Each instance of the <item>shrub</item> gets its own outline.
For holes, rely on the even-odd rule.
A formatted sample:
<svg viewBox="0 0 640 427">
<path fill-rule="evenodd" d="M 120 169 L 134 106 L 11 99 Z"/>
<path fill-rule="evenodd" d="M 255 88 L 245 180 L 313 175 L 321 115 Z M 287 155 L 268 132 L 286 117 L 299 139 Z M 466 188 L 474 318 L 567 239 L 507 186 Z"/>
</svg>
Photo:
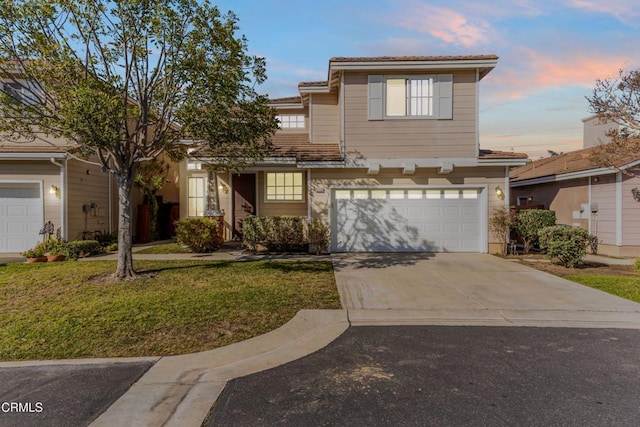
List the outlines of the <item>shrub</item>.
<svg viewBox="0 0 640 427">
<path fill-rule="evenodd" d="M 330 236 L 329 228 L 319 219 L 315 219 L 307 224 L 307 234 L 309 245 L 309 252 L 317 254 L 321 253 L 325 253 L 329 244 Z"/>
<path fill-rule="evenodd" d="M 554 226 L 556 221 L 555 211 L 548 210 L 528 209 L 519 211 L 516 217 L 516 222 L 515 226 L 517 233 L 523 244 L 524 248 L 524 254 L 528 253 L 533 244 L 538 238 L 539 231 L 545 227 Z"/>
<path fill-rule="evenodd" d="M 64 248 L 60 253 L 64 255 L 69 259 L 77 260 L 79 258 L 85 257 L 102 253 L 105 251 L 97 240 L 77 240 L 73 241 L 64 243 Z"/>
<path fill-rule="evenodd" d="M 640 273 L 640 258 L 638 258 L 635 263 L 635 270 Z"/>
<path fill-rule="evenodd" d="M 175 222 L 176 229 L 177 242 L 190 248 L 190 250 L 196 253 L 204 253 L 216 251 L 223 243 L 222 233 L 219 233 L 217 219 L 206 217 L 200 218 L 186 218 Z"/>
<path fill-rule="evenodd" d="M 515 225 L 515 214 L 510 210 L 502 208 L 495 208 L 489 222 L 489 229 L 494 234 L 501 246 L 502 255 L 507 255 L 507 243 L 509 238 L 508 235 L 509 229 Z"/>
<path fill-rule="evenodd" d="M 257 250 L 258 244 L 264 245 L 269 251 L 278 252 L 285 252 L 299 250 L 307 243 L 304 236 L 305 223 L 304 218 L 295 216 L 253 216 L 244 219 L 243 224 L 243 243 L 248 249 L 253 251 Z"/>
<path fill-rule="evenodd" d="M 539 235 L 541 248 L 546 249 L 548 258 L 558 258 L 561 264 L 565 267 L 573 267 L 581 263 L 581 259 L 586 255 L 586 248 L 589 243 L 590 236 L 587 231 L 581 228 L 575 228 L 563 225 L 547 227 L 540 230 Z"/>
</svg>

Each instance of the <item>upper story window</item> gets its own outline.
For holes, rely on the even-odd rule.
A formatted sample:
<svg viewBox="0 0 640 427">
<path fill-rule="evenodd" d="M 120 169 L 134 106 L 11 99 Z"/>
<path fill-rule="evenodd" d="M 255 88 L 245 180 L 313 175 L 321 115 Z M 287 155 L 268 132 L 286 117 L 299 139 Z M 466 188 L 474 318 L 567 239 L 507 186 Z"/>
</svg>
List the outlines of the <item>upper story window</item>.
<svg viewBox="0 0 640 427">
<path fill-rule="evenodd" d="M 6 82 L 0 83 L 1 90 L 9 96 L 14 102 L 18 102 L 32 106 L 40 102 L 39 96 L 37 95 L 37 91 L 33 85 L 26 82 L 21 83 L 13 81 L 15 82 Z"/>
<path fill-rule="evenodd" d="M 452 119 L 453 83 L 453 74 L 434 74 L 428 75 L 392 76 L 374 75 L 369 75 L 368 92 L 368 120 L 379 120 L 404 118 L 423 119 Z"/>
<path fill-rule="evenodd" d="M 282 129 L 305 129 L 305 115 L 277 115 L 277 119 L 279 123 L 279 127 Z"/>
</svg>

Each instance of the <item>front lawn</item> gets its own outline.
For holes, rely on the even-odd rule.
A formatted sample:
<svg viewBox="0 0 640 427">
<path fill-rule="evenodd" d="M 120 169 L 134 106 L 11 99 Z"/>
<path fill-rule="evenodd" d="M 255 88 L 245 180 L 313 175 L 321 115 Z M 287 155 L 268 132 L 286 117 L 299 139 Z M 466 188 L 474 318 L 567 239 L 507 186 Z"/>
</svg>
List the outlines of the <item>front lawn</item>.
<svg viewBox="0 0 640 427">
<path fill-rule="evenodd" d="M 141 254 L 164 254 L 187 253 L 191 253 L 191 250 L 188 248 L 175 242 L 167 243 L 155 244 L 144 249 L 136 251 L 134 249 L 134 253 Z"/>
<path fill-rule="evenodd" d="M 181 354 L 211 349 L 247 339 L 277 328 L 289 320 L 301 309 L 338 309 L 340 305 L 330 262 L 316 261 L 307 262 L 293 261 L 228 262 L 220 261 L 141 261 L 135 263 L 137 270 L 155 276 L 128 282 L 114 283 L 100 279 L 115 269 L 115 261 L 92 261 L 36 264 L 9 264 L 0 267 L 0 360 L 58 359 L 63 358 L 140 356 Z"/>
<path fill-rule="evenodd" d="M 567 275 L 566 278 L 590 287 L 640 303 L 640 276 L 614 276 L 591 274 L 585 274 L 581 275 Z"/>
</svg>

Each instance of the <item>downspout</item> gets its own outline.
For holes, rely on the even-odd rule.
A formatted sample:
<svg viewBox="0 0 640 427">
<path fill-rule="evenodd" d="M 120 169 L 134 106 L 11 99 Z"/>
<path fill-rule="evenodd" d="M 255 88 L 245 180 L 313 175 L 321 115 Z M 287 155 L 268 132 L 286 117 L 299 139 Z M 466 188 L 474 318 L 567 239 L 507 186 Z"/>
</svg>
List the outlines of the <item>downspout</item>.
<svg viewBox="0 0 640 427">
<path fill-rule="evenodd" d="M 307 212 L 308 220 L 311 221 L 312 217 L 312 187 L 311 168 L 307 168 Z"/>
<path fill-rule="evenodd" d="M 66 165 L 67 161 L 65 157 L 64 164 L 57 162 L 54 157 L 50 158 L 51 163 L 60 168 L 60 201 L 61 199 L 60 208 L 60 219 L 61 237 L 63 240 L 67 240 L 66 229 L 67 231 L 67 220 L 66 216 L 67 206 L 66 176 Z"/>
<path fill-rule="evenodd" d="M 616 246 L 623 246 L 623 235 L 622 212 L 623 205 L 622 196 L 622 190 L 623 178 L 621 172 L 617 172 L 616 175 Z"/>
<path fill-rule="evenodd" d="M 113 196 L 112 174 L 109 170 L 108 173 L 108 226 L 108 231 L 110 236 L 113 232 L 112 227 L 112 220 L 113 220 L 112 216 Z"/>
<path fill-rule="evenodd" d="M 345 127 L 345 98 L 344 73 L 342 70 L 340 73 L 340 90 L 339 94 L 340 112 L 340 149 L 343 160 L 345 159 L 346 155 Z"/>
</svg>

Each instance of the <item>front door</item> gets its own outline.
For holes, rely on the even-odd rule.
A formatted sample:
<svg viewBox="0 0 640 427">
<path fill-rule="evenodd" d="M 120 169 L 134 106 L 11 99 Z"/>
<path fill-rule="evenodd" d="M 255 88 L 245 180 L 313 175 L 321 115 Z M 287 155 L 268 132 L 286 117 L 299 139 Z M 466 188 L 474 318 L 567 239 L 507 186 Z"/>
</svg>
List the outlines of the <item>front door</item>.
<svg viewBox="0 0 640 427">
<path fill-rule="evenodd" d="M 233 238 L 238 239 L 242 238 L 242 224 L 245 217 L 256 214 L 256 175 L 253 173 L 247 173 L 245 174 L 233 175 L 232 179 L 233 195 L 234 217 Z"/>
</svg>

